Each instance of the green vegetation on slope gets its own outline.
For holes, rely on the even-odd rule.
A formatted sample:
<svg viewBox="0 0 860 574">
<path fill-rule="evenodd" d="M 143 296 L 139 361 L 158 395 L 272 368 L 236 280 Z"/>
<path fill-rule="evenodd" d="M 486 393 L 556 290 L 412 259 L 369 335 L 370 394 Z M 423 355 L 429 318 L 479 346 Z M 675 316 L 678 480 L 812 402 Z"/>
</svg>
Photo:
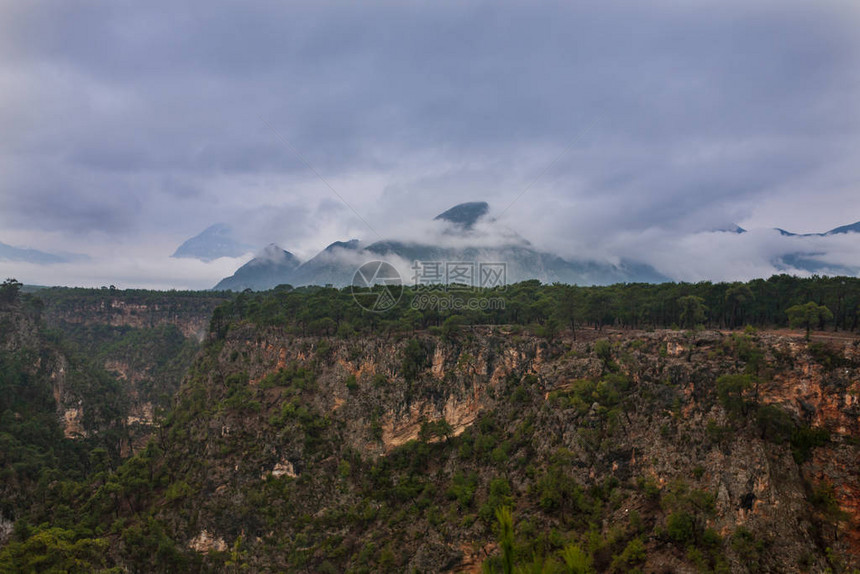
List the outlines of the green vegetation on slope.
<svg viewBox="0 0 860 574">
<path fill-rule="evenodd" d="M 58 337 L 39 328 L 37 321 L 41 306 L 32 297 L 16 293 L 14 297 L 5 298 L 0 307 L 0 520 L 16 520 L 41 505 L 40 500 L 57 477 L 83 484 L 97 464 L 109 468 L 119 465 L 121 445 L 126 438 L 122 424 L 126 415 L 127 403 L 114 379 L 101 369 L 73 351 Z M 62 424 L 61 408 L 63 404 L 76 406 L 83 414 L 78 422 L 82 435 L 76 440 L 65 439 Z"/>
<path fill-rule="evenodd" d="M 817 344 L 798 350 L 755 333 L 590 334 L 573 341 L 571 327 L 612 325 L 645 328 L 708 322 L 711 326 L 787 324 L 786 309 L 812 299 L 834 308 L 833 327 L 853 329 L 857 306 L 857 283 L 775 278 L 729 296 L 738 285 L 634 285 L 592 289 L 524 283 L 481 295 L 504 296 L 505 309 L 458 313 L 401 309 L 383 315 L 362 312 L 346 290 L 312 288 L 240 295 L 216 311 L 208 341 L 194 363 L 163 425 L 146 448 L 114 469 L 99 449 L 89 449 L 80 474 L 40 471 L 39 490 L 18 518 L 10 541 L 0 551 L 0 571 L 95 571 L 114 568 L 151 572 L 194 571 L 433 572 L 471 562 L 493 572 L 630 572 L 658 567 L 712 572 L 844 569 L 851 559 L 834 535 L 847 524 L 833 487 L 811 475 L 817 451 L 857 460 L 856 437 L 830 434 L 802 410 L 762 399 L 768 389 L 804 367 L 821 375 L 829 394 L 846 394 L 859 368 L 850 354 Z M 141 344 L 132 331 L 93 332 L 91 352 L 132 356 Z M 466 324 L 500 324 L 503 328 L 464 329 Z M 778 497 L 782 507 L 768 506 L 767 494 Z M 401 437 L 397 424 L 413 424 Z M 171 349 L 171 333 L 160 334 Z M 769 485 L 763 494 L 756 479 Z M 769 511 L 755 514 L 757 503 Z"/>
<path fill-rule="evenodd" d="M 35 536 L 59 544 L 81 544 L 82 560 L 93 545 L 102 544 L 107 551 L 93 567 L 121 566 L 140 571 L 312 571 L 316 572 L 439 571 L 455 567 L 469 556 L 490 571 L 589 572 L 630 572 L 652 563 L 719 573 L 741 562 L 752 572 L 798 566 L 801 554 L 813 565 L 833 567 L 840 555 L 830 559 L 819 542 L 764 515 L 750 518 L 757 527 L 736 527 L 732 513 L 755 500 L 749 486 L 732 478 L 741 468 L 763 464 L 793 470 L 786 476 L 764 474 L 779 488 L 804 488 L 805 480 L 795 464 L 796 452 L 812 453 L 834 439 L 805 437 L 808 422 L 777 405 L 761 403 L 754 392 L 762 377 L 747 373 L 758 359 L 748 349 L 771 350 L 753 335 L 718 338 L 707 332 L 688 340 L 695 356 L 662 357 L 662 336 L 620 339 L 606 345 L 522 338 L 517 344 L 492 334 L 453 334 L 451 338 L 396 336 L 386 342 L 363 339 L 283 338 L 273 330 L 253 330 L 237 325 L 225 339 L 211 341 L 194 366 L 161 433 L 147 448 L 114 471 L 96 473 L 86 482 L 58 479 L 42 507 L 28 515 L 29 530 L 0 553 L 0 565 L 24 566 L 32 558 Z M 415 439 L 385 447 L 396 410 L 442 403 L 475 393 L 487 393 L 475 422 L 457 434 L 445 418 L 419 420 Z M 790 512 L 823 532 L 845 519 L 833 510 L 833 494 L 809 484 L 809 502 L 791 503 Z M 498 367 L 511 353 L 525 357 L 492 387 L 475 374 L 486 359 Z M 263 350 L 263 341 L 286 347 L 288 362 L 279 368 Z M 538 354 L 565 382 L 529 373 Z M 440 380 L 419 356 L 450 356 Z M 377 367 L 357 374 L 343 367 L 372 360 Z M 793 367 L 774 361 L 766 378 Z M 718 501 L 721 486 L 730 490 L 733 502 Z"/>
</svg>

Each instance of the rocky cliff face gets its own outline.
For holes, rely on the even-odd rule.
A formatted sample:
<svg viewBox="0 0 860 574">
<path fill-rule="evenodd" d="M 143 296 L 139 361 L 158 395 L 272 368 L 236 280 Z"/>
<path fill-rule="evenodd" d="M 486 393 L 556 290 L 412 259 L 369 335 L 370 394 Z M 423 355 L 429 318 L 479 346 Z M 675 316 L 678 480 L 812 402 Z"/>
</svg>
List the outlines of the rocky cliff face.
<svg viewBox="0 0 860 574">
<path fill-rule="evenodd" d="M 122 427 L 123 399 L 108 375 L 68 349 L 56 335 L 44 333 L 37 320 L 37 314 L 29 302 L 0 305 L 0 478 L 0 548 L 13 531 L 7 527 L 29 509 L 48 476 L 64 474 L 73 477 L 84 471 L 87 452 L 96 448 L 117 463 L 125 436 Z"/>
<path fill-rule="evenodd" d="M 40 297 L 45 301 L 44 318 L 47 324 L 53 327 L 61 327 L 65 324 L 96 325 L 106 325 L 115 327 L 152 328 L 168 325 L 176 326 L 185 337 L 193 337 L 201 340 L 207 329 L 213 310 L 224 298 L 202 294 L 198 297 L 173 295 L 166 293 L 139 295 L 133 292 L 84 290 L 80 295 L 73 290 L 52 289 L 40 292 Z"/>
<path fill-rule="evenodd" d="M 28 392 L 38 396 L 48 396 L 52 398 L 57 420 L 63 423 L 66 437 L 79 436 L 86 434 L 81 422 L 82 406 L 86 401 L 83 391 L 91 373 L 86 372 L 86 366 L 74 358 L 62 346 L 44 336 L 35 317 L 26 313 L 18 306 L 0 308 L 0 351 L 15 364 L 7 367 L 10 371 L 13 367 L 17 378 L 23 378 Z"/>
<path fill-rule="evenodd" d="M 819 571 L 860 566 L 860 466 L 860 364 L 856 341 L 826 347 L 776 335 L 673 332 L 586 334 L 575 341 L 563 338 L 549 341 L 494 328 L 467 328 L 446 339 L 428 336 L 354 339 L 300 338 L 239 326 L 223 340 L 211 342 L 186 383 L 160 445 L 174 481 L 188 487 L 159 513 L 206 563 L 219 564 L 218 548 L 242 545 L 245 565 L 253 570 L 307 568 L 320 571 L 353 568 L 435 571 L 479 571 L 482 560 L 495 555 L 494 511 L 503 505 L 514 508 L 520 557 L 548 557 L 570 544 L 585 548 L 598 571 Z"/>
<path fill-rule="evenodd" d="M 83 354 L 112 374 L 122 388 L 128 411 L 124 422 L 128 437 L 122 452 L 127 455 L 144 447 L 156 426 L 159 412 L 167 408 L 207 329 L 212 311 L 224 298 L 204 293 L 169 293 L 161 292 L 53 288 L 38 292 L 43 304 L 42 317 L 48 326 L 58 331 Z M 80 420 L 84 415 L 81 405 L 64 403 L 63 416 L 66 436 L 83 436 Z"/>
</svg>

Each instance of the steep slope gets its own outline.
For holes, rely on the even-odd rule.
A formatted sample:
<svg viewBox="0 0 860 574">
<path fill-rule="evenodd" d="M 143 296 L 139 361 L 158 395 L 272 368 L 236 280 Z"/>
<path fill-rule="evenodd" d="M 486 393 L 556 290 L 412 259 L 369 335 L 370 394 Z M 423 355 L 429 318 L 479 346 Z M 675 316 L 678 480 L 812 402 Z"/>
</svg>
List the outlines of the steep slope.
<svg viewBox="0 0 860 574">
<path fill-rule="evenodd" d="M 0 302 L 0 547 L 9 538 L 11 522 L 27 514 L 42 497 L 51 477 L 83 478 L 92 465 L 101 464 L 108 466 L 118 464 L 121 452 L 129 440 L 124 425 L 128 404 L 118 383 L 103 370 L 77 354 L 55 333 L 47 333 L 39 325 L 40 301 L 22 294 Z"/>
<path fill-rule="evenodd" d="M 370 253 L 409 262 L 473 262 L 477 268 L 480 263 L 504 264 L 506 283 L 537 279 L 544 283 L 558 282 L 581 285 L 605 285 L 622 282 L 659 282 L 669 280 L 648 265 L 623 260 L 617 264 L 585 258 L 577 259 L 565 259 L 555 254 L 541 251 L 533 247 L 528 240 L 508 229 L 492 229 L 493 236 L 485 229 L 476 229 L 477 223 L 486 221 L 489 210 L 487 202 L 470 202 L 457 205 L 435 217 L 434 221 L 448 222 L 452 227 L 443 230 L 440 244 L 415 242 L 381 241 L 369 245 L 366 250 Z M 413 277 L 403 277 L 406 282 L 412 282 Z M 476 277 L 474 286 L 480 285 L 480 278 Z"/>
<path fill-rule="evenodd" d="M 849 233 L 860 233 L 860 222 L 855 222 L 855 223 L 835 228 L 827 232 L 825 235 L 831 235 Z"/>
<path fill-rule="evenodd" d="M 827 563 L 825 545 L 854 562 L 860 550 L 856 521 L 860 476 L 855 466 L 860 420 L 852 396 L 859 391 L 856 346 L 811 352 L 787 338 L 658 333 L 596 341 L 512 341 L 503 331 L 473 330 L 445 341 L 434 338 L 342 342 L 287 338 L 238 328 L 205 363 L 179 403 L 193 409 L 196 393 L 206 392 L 204 425 L 187 426 L 191 449 L 204 461 L 189 474 L 203 492 L 184 503 L 200 510 L 192 545 L 205 533 L 230 547 L 244 528 L 249 566 L 259 569 L 333 565 L 337 570 L 361 567 L 429 571 L 463 568 L 493 552 L 495 508 L 510 504 L 520 524 L 523 559 L 535 552 L 553 554 L 537 534 L 557 528 L 566 533 L 558 544 L 581 544 L 597 529 L 593 559 L 607 567 L 681 568 L 698 560 L 714 566 L 724 562 L 738 572 L 756 562 L 765 570 L 789 571 L 806 562 L 813 568 Z M 770 371 L 755 389 L 734 393 L 733 383 Z M 247 513 L 255 492 L 271 501 L 262 516 Z M 292 542 L 292 552 L 280 558 L 265 549 Z M 249 542 L 253 532 L 267 532 L 258 543 Z M 623 556 L 630 544 L 644 550 Z M 292 516 L 315 517 L 295 525 Z M 249 358 L 236 364 L 229 361 L 236 354 Z"/>
<path fill-rule="evenodd" d="M 300 264 L 299 260 L 291 253 L 274 244 L 270 244 L 252 260 L 242 266 L 230 277 L 223 279 L 213 289 L 217 291 L 241 291 L 245 289 L 251 289 L 258 290 L 269 289 L 280 284 L 286 284 L 291 283 L 292 274 Z"/>
<path fill-rule="evenodd" d="M 143 447 L 152 433 L 161 413 L 170 407 L 171 400 L 191 362 L 207 329 L 213 309 L 226 299 L 219 294 L 203 292 L 160 292 L 130 290 L 49 288 L 39 290 L 37 296 L 42 305 L 41 316 L 47 326 L 60 335 L 67 346 L 96 366 L 112 375 L 119 387 L 128 407 L 125 424 L 128 441 L 123 446 L 123 455 Z"/>
<path fill-rule="evenodd" d="M 350 283 L 356 270 L 368 256 L 362 254 L 360 243 L 356 238 L 345 242 L 338 241 L 331 244 L 318 254 L 298 267 L 291 276 L 289 282 L 295 286 L 310 285 L 333 285 L 342 286 Z"/>
<path fill-rule="evenodd" d="M 287 336 L 279 327 L 256 328 L 240 317 L 209 343 L 193 368 L 159 440 L 103 484 L 95 484 L 79 522 L 86 529 L 115 520 L 110 537 L 110 563 L 144 571 L 367 571 L 478 572 L 483 561 L 498 568 L 497 522 L 513 509 L 512 561 L 523 565 L 535 561 L 556 572 L 563 560 L 577 554 L 599 571 L 818 571 L 856 566 L 860 550 L 860 471 L 858 467 L 860 353 L 853 341 L 836 346 L 808 346 L 796 339 L 772 335 L 724 335 L 718 332 L 580 333 L 579 339 L 541 339 L 499 328 L 450 330 L 444 338 L 428 335 L 342 339 Z M 18 549 L 16 545 L 0 557 L 0 564 Z"/>
<path fill-rule="evenodd" d="M 96 327 L 103 326 L 138 329 L 174 326 L 186 337 L 202 340 L 208 328 L 209 320 L 214 308 L 229 298 L 222 294 L 203 291 L 167 291 L 98 289 L 53 287 L 40 289 L 36 292 L 37 298 L 43 302 L 42 316 L 50 327 L 62 329 L 69 325 L 91 326 Z"/>
</svg>

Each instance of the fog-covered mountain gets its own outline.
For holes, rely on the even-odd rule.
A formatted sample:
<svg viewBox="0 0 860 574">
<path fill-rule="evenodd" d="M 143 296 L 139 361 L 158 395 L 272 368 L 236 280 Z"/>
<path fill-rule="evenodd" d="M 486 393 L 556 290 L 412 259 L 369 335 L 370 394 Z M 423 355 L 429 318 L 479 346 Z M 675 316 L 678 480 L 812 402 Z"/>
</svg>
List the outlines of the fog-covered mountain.
<svg viewBox="0 0 860 574">
<path fill-rule="evenodd" d="M 727 232 L 731 233 L 742 234 L 747 232 L 747 230 L 734 223 L 731 223 L 721 227 L 716 228 L 712 231 L 721 232 Z"/>
<path fill-rule="evenodd" d="M 270 253 L 259 256 L 241 268 L 231 277 L 221 281 L 215 289 L 270 289 L 280 284 L 345 286 L 350 284 L 357 269 L 365 262 L 382 259 L 393 264 L 401 274 L 404 283 L 423 282 L 461 282 L 482 285 L 482 265 L 503 269 L 500 279 L 508 283 L 537 278 L 545 283 L 557 282 L 593 285 L 627 282 L 659 282 L 667 279 L 648 265 L 623 260 L 616 264 L 588 259 L 571 261 L 554 254 L 537 250 L 525 239 L 510 230 L 495 229 L 487 217 L 490 208 L 486 202 L 468 202 L 456 206 L 436 216 L 425 240 L 382 240 L 364 246 L 358 239 L 333 243 L 307 262 L 297 265 L 291 255 L 288 260 L 273 262 Z M 426 264 L 442 275 L 427 277 Z M 459 263 L 459 274 L 455 277 L 449 273 Z"/>
<path fill-rule="evenodd" d="M 17 247 L 0 242 L 0 260 L 32 263 L 45 265 L 50 264 L 64 263 L 86 259 L 87 257 L 79 254 L 53 253 L 46 252 L 34 249 Z"/>
<path fill-rule="evenodd" d="M 825 235 L 832 235 L 848 233 L 860 233 L 860 221 L 847 225 L 838 227 L 831 230 L 825 233 Z"/>
<path fill-rule="evenodd" d="M 556 282 L 583 285 L 601 285 L 629 282 L 655 283 L 670 280 L 671 267 L 661 266 L 659 272 L 646 256 L 601 260 L 587 253 L 578 258 L 566 258 L 554 253 L 537 249 L 525 238 L 491 218 L 487 202 L 465 202 L 452 207 L 428 221 L 416 223 L 408 238 L 385 239 L 366 244 L 356 239 L 334 242 L 303 264 L 279 247 L 272 246 L 217 285 L 216 289 L 270 289 L 280 284 L 345 286 L 351 284 L 356 271 L 363 263 L 376 260 L 388 261 L 397 269 L 404 283 L 470 283 L 483 287 L 482 267 L 503 264 L 503 279 L 507 284 L 536 278 L 545 283 Z M 821 233 L 795 234 L 779 228 L 779 241 L 765 260 L 772 270 L 791 274 L 860 275 L 860 267 L 837 263 L 829 256 L 833 247 L 828 244 L 842 237 L 842 244 L 851 239 L 844 235 L 860 232 L 860 222 Z M 733 222 L 704 233 L 724 233 L 739 237 L 737 241 L 752 248 L 772 231 L 758 229 L 751 233 Z M 459 264 L 457 277 L 450 273 Z M 428 268 L 435 274 L 428 277 Z"/>
<path fill-rule="evenodd" d="M 487 215 L 489 208 L 488 202 L 466 202 L 455 206 L 435 217 L 434 220 L 441 220 L 446 221 L 455 225 L 462 229 L 470 230 L 479 219 Z"/>
<path fill-rule="evenodd" d="M 808 249 L 802 249 L 793 251 L 780 256 L 773 261 L 774 266 L 778 269 L 788 272 L 798 270 L 821 275 L 834 275 L 855 276 L 860 275 L 860 267 L 840 264 L 828 260 L 828 253 L 817 244 L 821 241 L 809 244 Z M 775 229 L 784 237 L 811 240 L 851 234 L 860 233 L 860 221 L 852 224 L 837 227 L 826 232 L 798 234 L 779 228 Z"/>
<path fill-rule="evenodd" d="M 354 239 L 344 242 L 338 241 L 331 244 L 318 254 L 294 270 L 281 284 L 289 283 L 295 286 L 304 285 L 330 285 L 344 286 L 351 283 L 355 272 L 359 265 L 368 260 L 379 259 L 379 257 L 369 256 L 361 247 L 359 240 Z"/>
<path fill-rule="evenodd" d="M 859 221 L 852 224 L 841 226 L 822 233 L 815 233 L 797 234 L 780 228 L 776 228 L 782 236 L 797 237 L 823 237 L 848 233 L 860 233 L 860 221 Z"/>
<path fill-rule="evenodd" d="M 171 257 L 178 258 L 192 258 L 204 261 L 210 261 L 222 257 L 237 257 L 254 250 L 254 248 L 236 239 L 233 228 L 224 223 L 215 223 L 197 235 L 187 240 L 177 248 Z"/>
<path fill-rule="evenodd" d="M 293 254 L 280 248 L 276 245 L 270 244 L 250 261 L 242 266 L 231 276 L 223 279 L 213 288 L 217 290 L 224 290 L 241 291 L 249 288 L 256 290 L 267 289 L 286 282 L 284 278 L 290 278 L 293 271 L 299 266 L 300 262 Z"/>
</svg>

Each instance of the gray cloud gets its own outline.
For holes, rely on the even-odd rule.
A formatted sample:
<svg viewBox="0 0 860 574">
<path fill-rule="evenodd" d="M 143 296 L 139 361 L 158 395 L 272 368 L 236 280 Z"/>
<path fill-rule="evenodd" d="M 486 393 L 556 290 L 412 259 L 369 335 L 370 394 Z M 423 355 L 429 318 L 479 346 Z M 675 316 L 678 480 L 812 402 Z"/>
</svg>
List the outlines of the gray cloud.
<svg viewBox="0 0 860 574">
<path fill-rule="evenodd" d="M 657 242 L 656 236 L 688 237 L 733 221 L 759 228 L 779 224 L 802 231 L 823 230 L 860 219 L 855 183 L 860 175 L 860 47 L 856 32 L 859 10 L 844 2 L 705 2 L 692 7 L 671 1 L 554 3 L 490 2 L 389 3 L 297 2 L 286 5 L 262 0 L 238 4 L 39 2 L 0 7 L 0 229 L 47 249 L 58 233 L 153 246 L 152 258 L 215 221 L 228 221 L 259 243 L 275 242 L 306 257 L 333 240 L 396 232 L 406 219 L 428 219 L 460 200 L 489 200 L 503 224 L 542 245 L 567 254 L 621 256 L 628 232 Z M 292 146 L 370 223 L 371 231 L 293 154 Z M 528 187 L 527 193 L 504 213 L 500 212 Z"/>
</svg>

